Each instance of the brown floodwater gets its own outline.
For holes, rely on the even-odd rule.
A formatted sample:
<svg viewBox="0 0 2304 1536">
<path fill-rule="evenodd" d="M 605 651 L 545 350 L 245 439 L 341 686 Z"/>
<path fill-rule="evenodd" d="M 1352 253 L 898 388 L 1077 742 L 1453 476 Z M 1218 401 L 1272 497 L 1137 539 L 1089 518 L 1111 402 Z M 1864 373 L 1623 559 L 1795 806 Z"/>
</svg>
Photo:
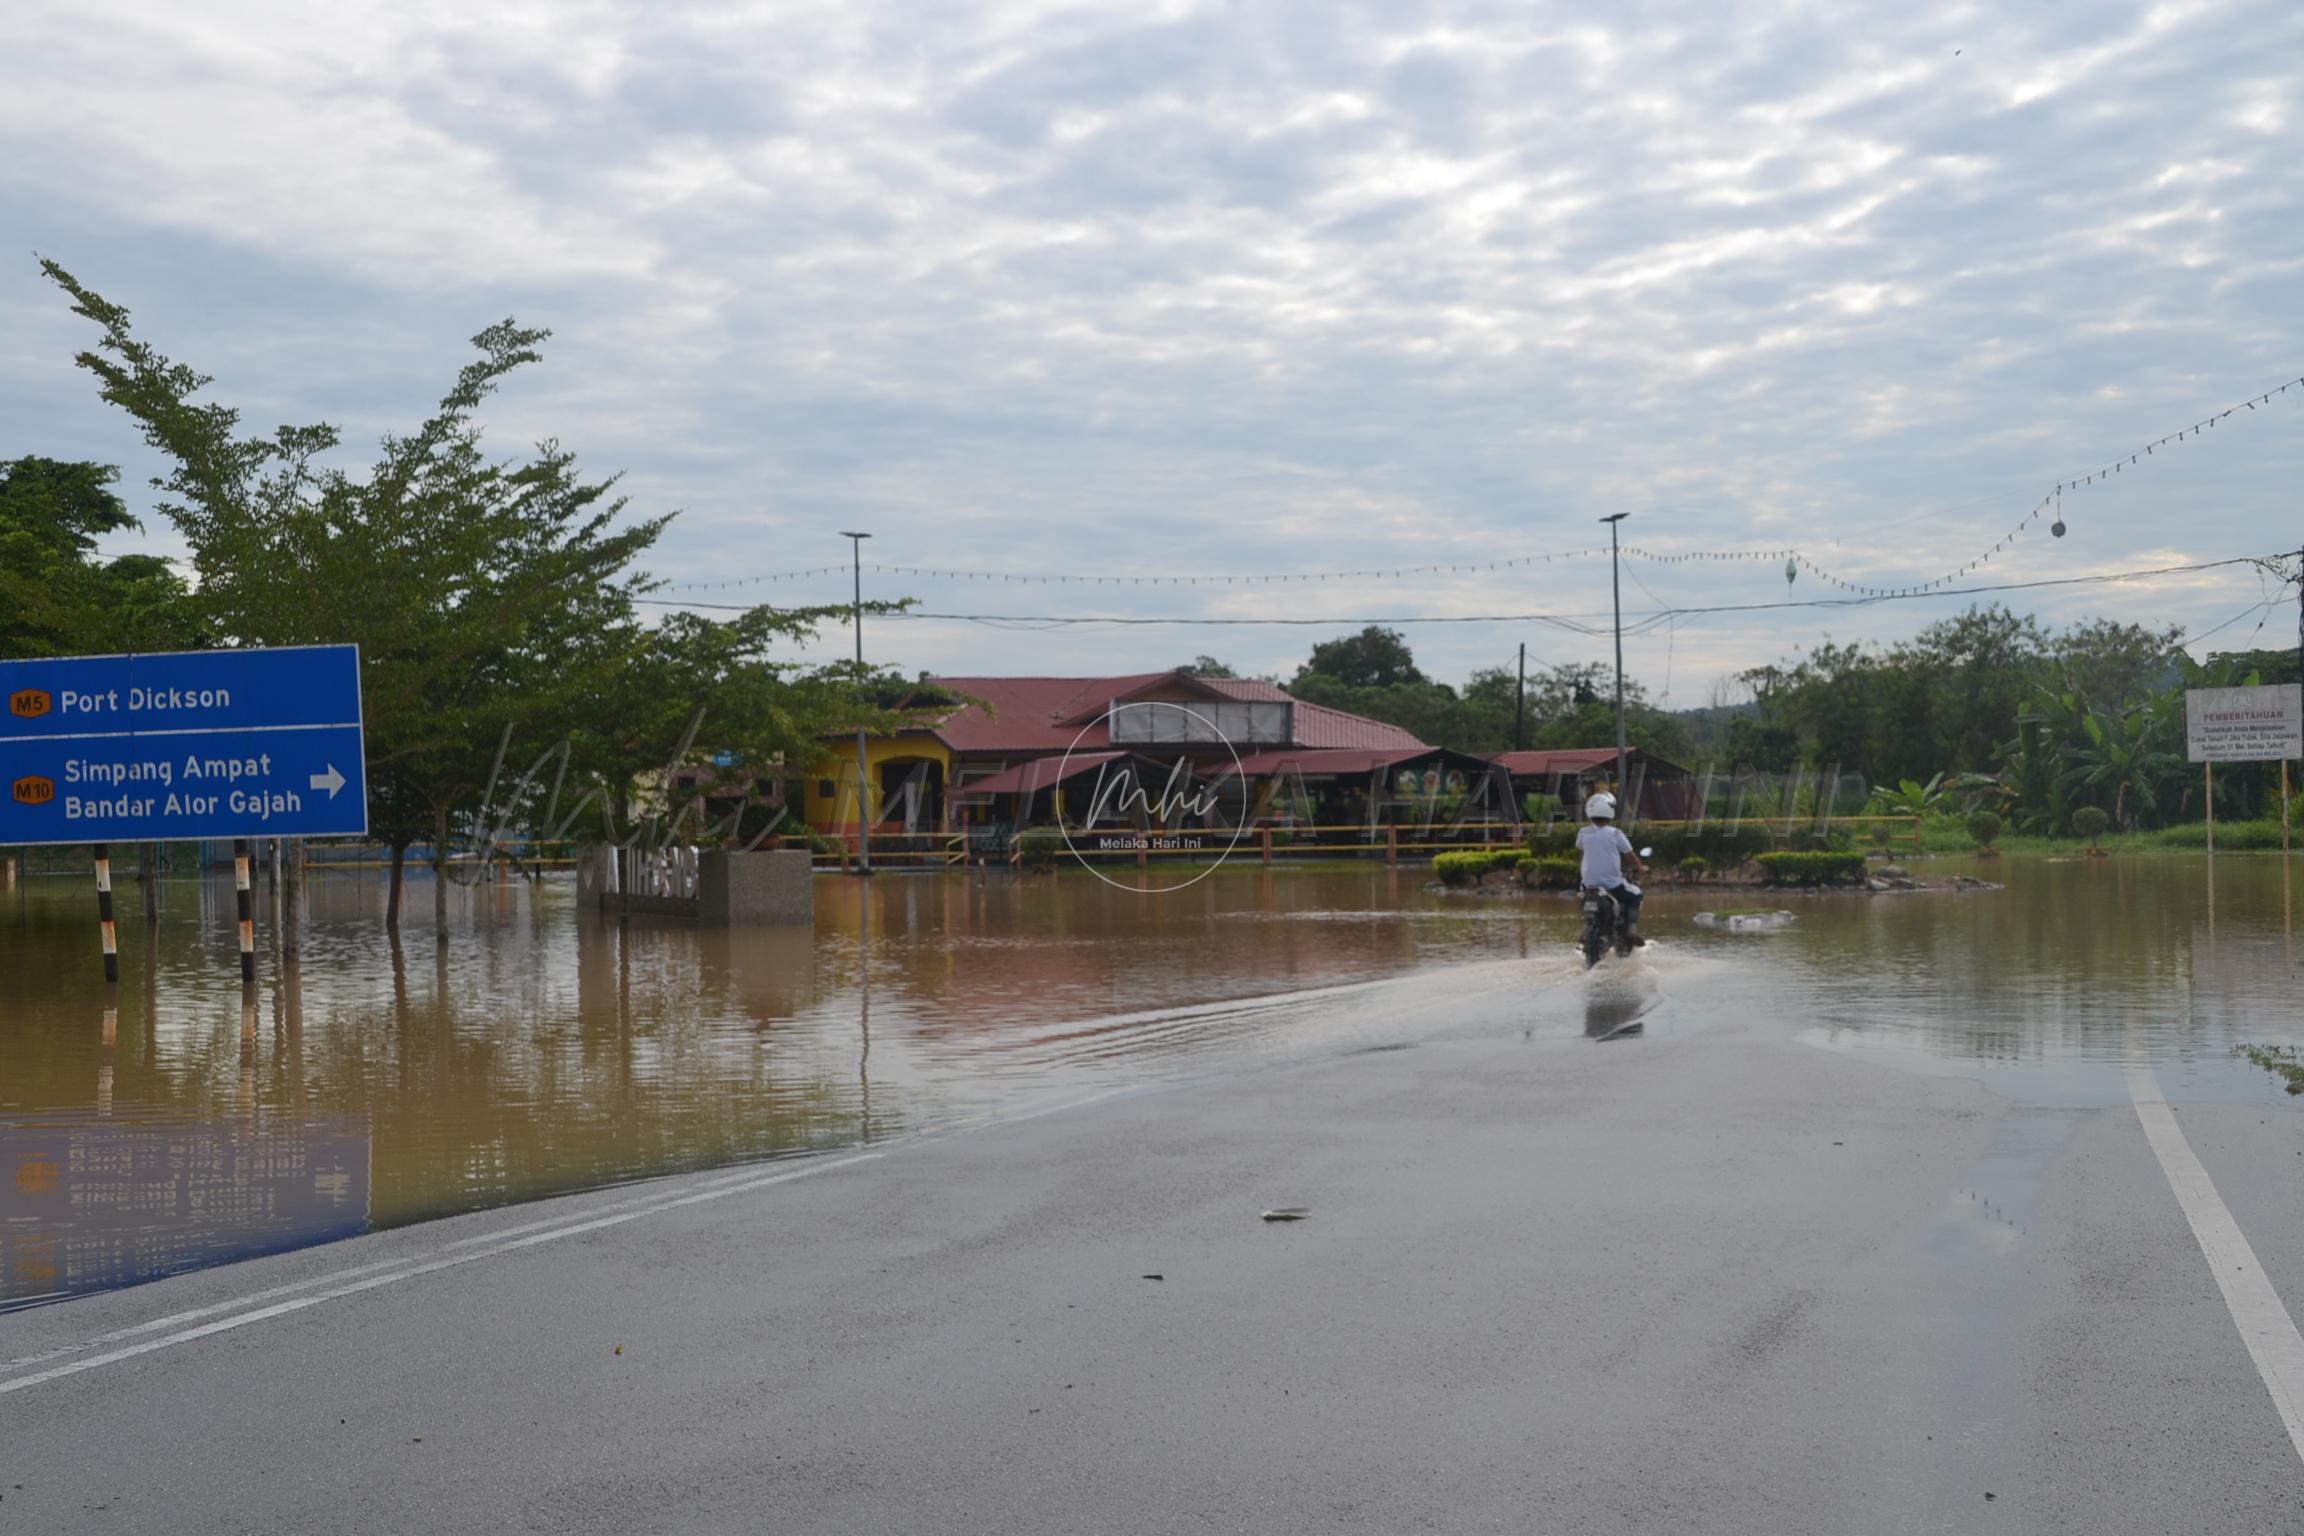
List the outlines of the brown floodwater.
<svg viewBox="0 0 2304 1536">
<path fill-rule="evenodd" d="M 418 886 L 398 945 L 381 928 L 382 884 L 362 874 L 314 874 L 296 967 L 260 916 L 260 983 L 240 987 L 229 880 L 168 879 L 149 929 L 134 881 L 122 883 L 121 982 L 103 983 L 89 879 L 28 875 L 0 899 L 0 1311 L 430 1217 L 672 1172 L 911 1135 L 1311 1051 L 1375 1048 L 1466 1030 L 1555 1045 L 1639 1039 L 1729 1016 L 1763 1018 L 1815 1043 L 1922 1070 L 1967 1072 L 2030 1102 L 2114 1102 L 2123 1063 L 2155 1062 L 2172 1092 L 2288 1102 L 2269 1076 L 2231 1057 L 2239 1042 L 2301 1045 L 2291 867 L 2279 857 L 1928 861 L 1924 877 L 1981 870 L 2005 890 L 1793 897 L 1660 890 L 1649 899 L 1650 950 L 1586 976 L 1570 950 L 1578 916 L 1565 899 L 1439 891 L 1420 870 L 1223 869 L 1184 890 L 1146 896 L 1085 877 L 971 873 L 818 879 L 814 930 L 714 931 L 579 912 L 568 881 L 453 888 L 445 943 L 430 925 L 431 894 Z M 1795 912 L 1782 931 L 1733 933 L 1694 924 L 1697 911 L 1755 906 Z"/>
</svg>

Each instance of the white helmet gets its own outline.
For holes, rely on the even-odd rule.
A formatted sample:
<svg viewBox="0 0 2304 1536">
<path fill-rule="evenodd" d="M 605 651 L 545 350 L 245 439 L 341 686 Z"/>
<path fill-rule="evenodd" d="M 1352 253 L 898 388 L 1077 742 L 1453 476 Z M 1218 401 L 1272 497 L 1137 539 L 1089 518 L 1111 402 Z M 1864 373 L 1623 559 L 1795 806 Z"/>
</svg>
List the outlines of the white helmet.
<svg viewBox="0 0 2304 1536">
<path fill-rule="evenodd" d="M 1616 802 L 1613 794 L 1601 792 L 1593 795 L 1588 801 L 1585 808 L 1588 819 L 1613 819 L 1616 813 Z"/>
</svg>

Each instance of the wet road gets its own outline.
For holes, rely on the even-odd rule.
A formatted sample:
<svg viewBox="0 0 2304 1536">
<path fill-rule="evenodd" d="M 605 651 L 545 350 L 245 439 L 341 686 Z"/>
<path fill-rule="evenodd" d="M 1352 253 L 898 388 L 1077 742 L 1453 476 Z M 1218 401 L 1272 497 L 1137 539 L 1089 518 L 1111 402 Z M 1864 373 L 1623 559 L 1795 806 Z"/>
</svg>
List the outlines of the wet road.
<svg viewBox="0 0 2304 1536">
<path fill-rule="evenodd" d="M 661 1175 L 904 1138 L 1040 1101 L 1346 1048 L 1384 1017 L 1352 1000 L 1411 974 L 1440 996 L 1465 964 L 1510 958 L 1529 967 L 1528 1029 L 1579 1033 L 1606 1021 L 1539 989 L 1571 973 L 1572 902 L 1434 890 L 1421 870 L 1220 870 L 1187 891 L 1149 898 L 1078 878 L 821 879 L 816 929 L 705 933 L 676 924 L 619 924 L 578 913 L 566 883 L 455 888 L 447 944 L 435 943 L 425 894 L 403 945 L 382 942 L 380 881 L 338 872 L 313 881 L 302 966 L 279 964 L 268 902 L 261 899 L 262 985 L 242 996 L 229 881 L 163 881 L 160 923 L 147 928 L 132 880 L 117 996 L 102 987 L 86 883 L 43 875 L 0 896 L 0 1311 L 409 1222 Z M 2242 1041 L 2301 1046 L 2292 869 L 2280 859 L 2006 859 L 1998 893 L 1788 897 L 1797 919 L 1784 933 L 1730 934 L 1694 925 L 1699 909 L 1754 901 L 1757 892 L 1656 890 L 1649 924 L 1676 957 L 1709 956 L 1755 966 L 1753 1012 L 1823 1044 L 1921 1070 L 1979 1074 L 2024 1103 L 2125 1103 L 2124 1063 L 2149 1061 L 2180 1099 L 2253 1103 L 2267 1079 L 2230 1053 Z"/>
<path fill-rule="evenodd" d="M 1025 1531 L 2174 1532 L 2304 1530 L 2304 1467 L 2280 1406 L 2303 1354 L 2287 1312 L 2304 1294 L 2304 1120 L 2268 1076 L 2225 1071 L 2221 1051 L 2163 1060 L 2088 1049 L 2044 1076 L 2038 1058 L 1878 1049 L 1857 1020 L 1787 1016 L 1782 974 L 1759 953 L 1662 949 L 1628 970 L 1579 979 L 1540 959 L 1482 962 L 1321 998 L 1338 1037 L 1277 1062 L 1240 1063 L 879 1145 L 464 1216 L 15 1315 L 0 1325 L 0 1517 L 32 1529 L 1021 1530 Z M 1311 1208 L 1300 1224 L 1259 1219 L 1283 1204 Z"/>
</svg>

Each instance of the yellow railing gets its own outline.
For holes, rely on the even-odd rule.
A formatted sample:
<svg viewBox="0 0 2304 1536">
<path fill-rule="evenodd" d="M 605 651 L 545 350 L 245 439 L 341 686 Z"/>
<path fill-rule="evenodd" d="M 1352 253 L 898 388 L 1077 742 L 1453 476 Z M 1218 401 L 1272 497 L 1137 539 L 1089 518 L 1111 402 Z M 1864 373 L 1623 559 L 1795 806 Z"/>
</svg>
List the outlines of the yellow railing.
<svg viewBox="0 0 2304 1536">
<path fill-rule="evenodd" d="M 1172 838 L 1193 846 L 1083 849 L 1099 861 L 1147 863 L 1162 858 L 1207 859 L 1221 855 L 1270 863 L 1279 858 L 1383 854 L 1387 866 L 1444 852 L 1489 850 L 1525 845 L 1532 833 L 1547 827 L 1571 827 L 1577 824 L 1489 821 L 1430 826 L 1288 823 L 1243 829 L 1236 840 L 1225 829 L 1182 829 L 1148 834 L 1156 838 Z M 964 830 L 931 834 L 874 833 L 871 852 L 874 867 L 956 867 L 969 861 L 969 836 Z M 1759 824 L 1792 828 L 1816 826 L 1818 817 L 1750 817 L 1693 820 L 1643 819 L 1625 828 L 1637 840 L 1641 831 Z M 819 865 L 848 870 L 857 857 L 853 835 L 836 839 L 833 847 L 817 854 Z M 1911 817 L 1852 815 L 1829 817 L 1826 826 L 1888 825 L 1918 831 Z M 1013 840 L 1004 863 L 1021 865 L 1021 843 Z M 1096 835 L 1124 837 L 1132 834 L 1116 829 Z"/>
</svg>

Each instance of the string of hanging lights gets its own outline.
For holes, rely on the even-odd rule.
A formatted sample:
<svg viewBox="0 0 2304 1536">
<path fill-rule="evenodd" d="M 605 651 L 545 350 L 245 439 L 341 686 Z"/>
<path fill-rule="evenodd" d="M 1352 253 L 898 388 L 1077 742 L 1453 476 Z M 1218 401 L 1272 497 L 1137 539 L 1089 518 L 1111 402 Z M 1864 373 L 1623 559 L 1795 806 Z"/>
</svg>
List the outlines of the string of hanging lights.
<svg viewBox="0 0 2304 1536">
<path fill-rule="evenodd" d="M 1907 597 L 1942 590 L 1987 565 L 2044 515 L 2050 517 L 2049 533 L 2060 540 L 2069 532 L 2063 513 L 2063 494 L 2103 483 L 2176 444 L 2195 439 L 2237 413 L 2252 412 L 2294 389 L 2304 390 L 2304 377 L 2285 383 L 2162 436 L 2096 470 L 2059 481 L 1990 548 L 1961 565 L 1927 581 L 1896 586 L 1870 585 L 1841 577 L 1795 547 L 1667 552 L 1625 545 L 1621 556 L 1661 565 L 1753 561 L 1782 564 L 1788 585 L 1805 573 L 1818 582 L 1857 597 Z M 862 568 L 883 575 L 997 585 L 1264 587 L 1375 580 L 1395 581 L 1411 576 L 1491 573 L 1608 555 L 1607 545 L 1488 560 L 1313 572 L 1140 574 L 988 571 L 870 562 Z M 681 582 L 664 587 L 667 592 L 727 591 L 745 587 L 851 573 L 849 565 L 830 565 L 706 582 Z"/>
</svg>

